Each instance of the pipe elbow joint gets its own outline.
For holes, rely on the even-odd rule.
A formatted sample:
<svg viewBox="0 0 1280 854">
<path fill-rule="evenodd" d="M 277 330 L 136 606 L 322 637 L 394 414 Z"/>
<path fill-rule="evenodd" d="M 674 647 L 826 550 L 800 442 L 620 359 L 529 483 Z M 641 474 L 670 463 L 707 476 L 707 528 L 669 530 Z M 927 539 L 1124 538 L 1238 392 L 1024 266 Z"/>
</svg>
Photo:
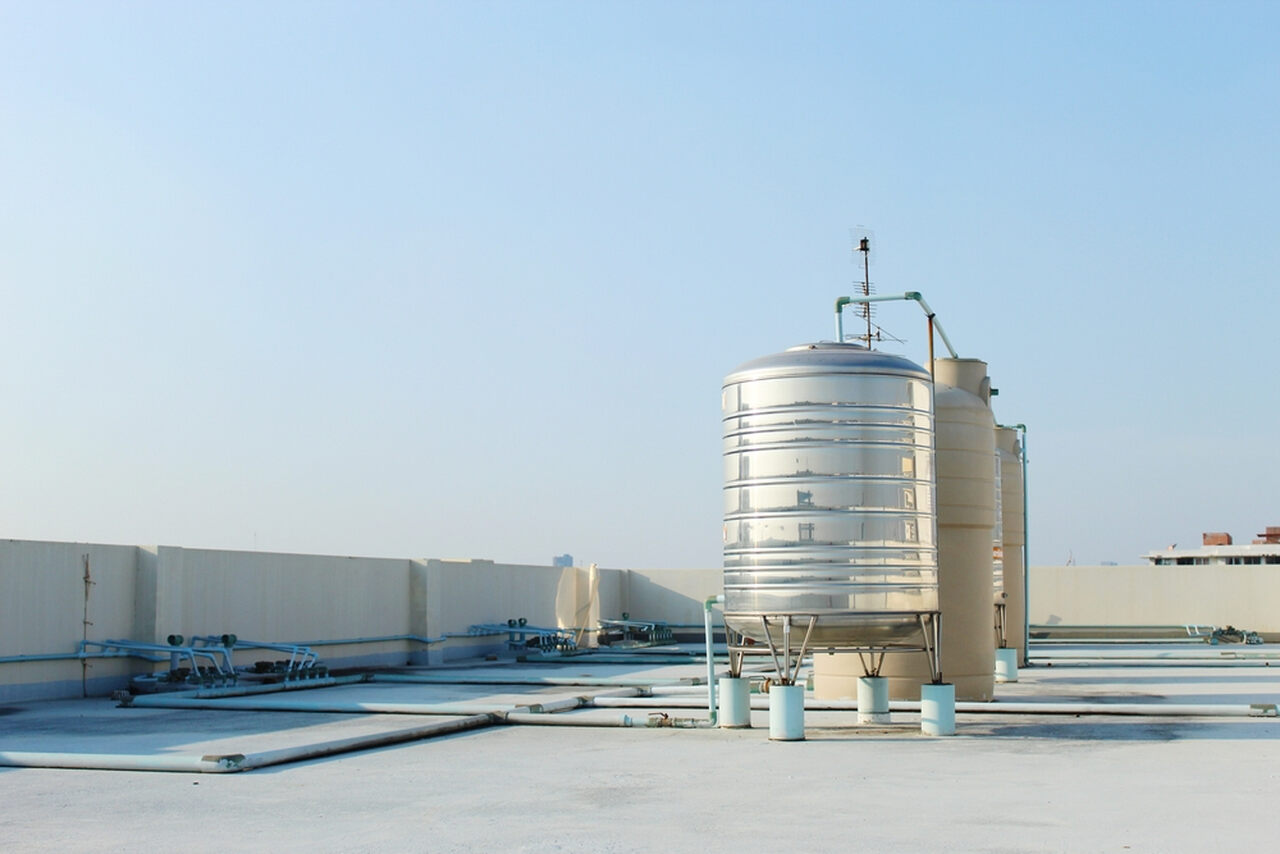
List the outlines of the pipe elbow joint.
<svg viewBox="0 0 1280 854">
<path fill-rule="evenodd" d="M 852 302 L 852 298 L 847 296 L 843 296 L 836 299 L 835 304 L 835 311 L 837 314 L 841 312 L 844 307 Z"/>
</svg>

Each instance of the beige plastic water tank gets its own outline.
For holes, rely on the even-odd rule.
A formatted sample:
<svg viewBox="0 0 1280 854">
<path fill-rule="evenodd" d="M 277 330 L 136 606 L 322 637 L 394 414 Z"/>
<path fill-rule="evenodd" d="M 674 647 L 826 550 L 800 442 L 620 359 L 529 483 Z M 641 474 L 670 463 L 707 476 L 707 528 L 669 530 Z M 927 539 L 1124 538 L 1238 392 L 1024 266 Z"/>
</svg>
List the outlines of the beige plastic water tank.
<svg viewBox="0 0 1280 854">
<path fill-rule="evenodd" d="M 995 520 L 995 426 L 989 405 L 990 387 L 986 363 L 975 359 L 940 359 L 935 361 L 935 390 L 939 607 L 942 614 L 941 662 L 944 680 L 955 684 L 957 700 L 988 701 L 994 692 L 993 589 L 993 532 Z M 820 653 L 814 655 L 815 694 L 820 698 L 856 697 L 856 679 L 863 674 L 857 656 L 827 656 Z M 928 660 L 920 653 L 888 654 L 881 673 L 889 678 L 890 696 L 895 699 L 919 699 L 921 684 L 929 682 Z"/>
<path fill-rule="evenodd" d="M 1002 468 L 1002 459 L 997 447 L 995 454 L 995 482 L 994 486 L 995 510 L 993 533 L 993 588 L 994 600 L 997 605 L 1005 603 L 1006 594 L 1003 576 L 1003 533 Z"/>
<path fill-rule="evenodd" d="M 1006 631 L 1009 647 L 1018 649 L 1018 663 L 1026 664 L 1025 609 L 1025 572 L 1023 548 L 1025 541 L 1025 521 L 1023 515 L 1023 490 L 1020 445 L 1015 428 L 996 428 L 996 441 L 1001 463 L 1002 526 L 1004 549 L 1004 582 L 1006 595 Z"/>
</svg>

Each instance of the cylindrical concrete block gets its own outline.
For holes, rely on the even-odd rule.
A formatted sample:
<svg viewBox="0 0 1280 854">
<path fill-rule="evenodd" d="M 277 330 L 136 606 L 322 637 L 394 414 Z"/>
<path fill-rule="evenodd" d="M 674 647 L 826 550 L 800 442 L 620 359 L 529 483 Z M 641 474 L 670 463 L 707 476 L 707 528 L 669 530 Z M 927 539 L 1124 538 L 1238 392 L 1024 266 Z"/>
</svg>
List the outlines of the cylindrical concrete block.
<svg viewBox="0 0 1280 854">
<path fill-rule="evenodd" d="M 1018 652 L 1016 648 L 996 648 L 995 669 L 995 681 L 999 683 L 1018 682 Z"/>
<path fill-rule="evenodd" d="M 750 707 L 750 686 L 748 678 L 721 677 L 718 681 L 719 695 L 719 726 L 723 728 L 746 728 L 751 726 Z"/>
<path fill-rule="evenodd" d="M 923 734 L 937 736 L 955 735 L 955 686 L 947 683 L 931 683 L 921 686 L 921 730 Z"/>
<path fill-rule="evenodd" d="M 770 740 L 779 741 L 795 741 L 804 739 L 804 685 L 783 685 L 773 684 L 769 690 Z"/>
<path fill-rule="evenodd" d="M 888 679 L 884 677 L 875 677 L 866 676 L 858 678 L 858 714 L 857 719 L 859 724 L 885 724 L 890 722 L 889 692 Z"/>
</svg>

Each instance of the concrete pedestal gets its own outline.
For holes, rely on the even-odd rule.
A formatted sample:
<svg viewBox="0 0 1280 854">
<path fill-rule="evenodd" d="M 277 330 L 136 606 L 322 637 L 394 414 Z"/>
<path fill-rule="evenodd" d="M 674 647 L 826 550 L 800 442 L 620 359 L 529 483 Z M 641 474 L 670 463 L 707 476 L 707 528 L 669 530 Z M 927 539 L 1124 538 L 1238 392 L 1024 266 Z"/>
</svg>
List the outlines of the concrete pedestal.
<svg viewBox="0 0 1280 854">
<path fill-rule="evenodd" d="M 718 680 L 719 696 L 719 726 L 723 728 L 747 728 L 751 727 L 750 687 L 749 680 L 745 678 L 722 677 Z"/>
<path fill-rule="evenodd" d="M 923 734 L 938 736 L 955 735 L 955 685 L 947 683 L 932 683 L 921 686 L 921 730 Z"/>
<path fill-rule="evenodd" d="M 804 685 L 780 685 L 774 684 L 769 689 L 770 741 L 795 741 L 804 739 Z"/>
<path fill-rule="evenodd" d="M 1018 682 L 1018 649 L 1010 647 L 996 649 L 995 668 L 995 681 L 999 683 Z"/>
<path fill-rule="evenodd" d="M 890 722 L 889 692 L 888 679 L 884 677 L 875 677 L 863 676 L 858 679 L 857 697 L 858 701 L 858 714 L 857 719 L 859 724 L 886 724 Z"/>
</svg>

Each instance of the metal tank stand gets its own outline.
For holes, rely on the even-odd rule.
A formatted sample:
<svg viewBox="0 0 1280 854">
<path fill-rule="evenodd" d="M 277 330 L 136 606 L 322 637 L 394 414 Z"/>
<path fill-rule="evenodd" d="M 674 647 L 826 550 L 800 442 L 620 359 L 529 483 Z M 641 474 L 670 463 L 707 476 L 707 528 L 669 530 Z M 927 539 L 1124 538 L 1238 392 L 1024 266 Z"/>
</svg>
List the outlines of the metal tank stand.
<svg viewBox="0 0 1280 854">
<path fill-rule="evenodd" d="M 810 644 L 814 631 L 824 616 L 844 617 L 848 615 L 783 614 L 765 615 L 730 615 L 726 621 L 726 641 L 729 654 L 729 676 L 736 678 L 741 675 L 745 656 L 771 655 L 779 684 L 794 684 L 798 677 L 801 660 L 810 652 L 820 651 L 827 654 L 859 654 L 866 676 L 879 676 L 885 655 L 892 653 L 924 652 L 928 660 L 931 683 L 942 682 L 940 654 L 941 620 L 940 610 L 901 612 L 876 612 L 877 617 L 915 618 L 920 631 L 919 642 L 891 642 L 862 645 L 834 644 Z M 765 640 L 763 644 L 728 625 L 734 616 L 747 617 L 759 621 Z M 807 627 L 798 649 L 792 642 L 792 629 L 799 622 Z M 781 626 L 781 644 L 774 641 L 774 630 Z"/>
<path fill-rule="evenodd" d="M 802 662 L 811 649 L 811 641 L 822 617 L 847 618 L 848 614 L 736 614 L 726 619 L 726 643 L 729 655 L 729 680 L 740 680 L 746 656 L 770 656 L 776 676 L 769 687 L 770 739 L 777 741 L 804 740 L 803 708 L 804 686 L 797 683 Z M 878 612 L 876 616 L 914 619 L 919 629 L 919 641 L 890 642 L 863 645 L 841 644 L 823 644 L 813 647 L 813 651 L 858 655 L 865 674 L 859 686 L 859 722 L 883 724 L 889 721 L 887 682 L 879 674 L 888 653 L 924 652 L 931 672 L 929 688 L 954 688 L 943 683 L 940 657 L 941 613 L 934 611 Z M 734 616 L 753 621 L 758 620 L 763 643 L 730 625 Z M 793 641 L 793 626 L 805 625 L 804 636 L 797 647 Z M 947 726 L 944 721 L 936 734 L 945 734 Z"/>
<path fill-rule="evenodd" d="M 995 628 L 997 648 L 1004 648 L 1008 646 L 1007 637 L 1006 618 L 1007 604 L 1004 602 L 999 602 L 995 604 Z"/>
</svg>

